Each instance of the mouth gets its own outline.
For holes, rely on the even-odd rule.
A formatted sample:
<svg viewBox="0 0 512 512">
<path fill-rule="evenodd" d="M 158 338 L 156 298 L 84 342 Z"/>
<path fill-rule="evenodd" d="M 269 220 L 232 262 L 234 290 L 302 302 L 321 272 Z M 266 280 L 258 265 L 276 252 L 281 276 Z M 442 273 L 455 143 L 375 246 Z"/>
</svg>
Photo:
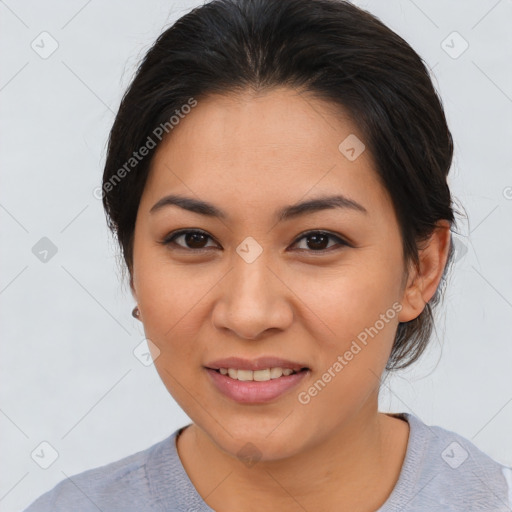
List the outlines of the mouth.
<svg viewBox="0 0 512 512">
<path fill-rule="evenodd" d="M 249 404 L 262 404 L 279 398 L 298 385 L 312 370 L 304 364 L 273 357 L 264 357 L 252 361 L 239 358 L 229 358 L 209 363 L 204 367 L 217 391 L 238 403 Z"/>
<path fill-rule="evenodd" d="M 235 368 L 221 368 L 217 369 L 211 368 L 207 368 L 234 380 L 245 382 L 253 381 L 260 382 L 265 382 L 283 377 L 284 375 L 286 377 L 300 372 L 310 370 L 306 367 L 296 370 L 289 368 L 277 367 L 268 368 L 259 370 L 251 370 Z"/>
</svg>

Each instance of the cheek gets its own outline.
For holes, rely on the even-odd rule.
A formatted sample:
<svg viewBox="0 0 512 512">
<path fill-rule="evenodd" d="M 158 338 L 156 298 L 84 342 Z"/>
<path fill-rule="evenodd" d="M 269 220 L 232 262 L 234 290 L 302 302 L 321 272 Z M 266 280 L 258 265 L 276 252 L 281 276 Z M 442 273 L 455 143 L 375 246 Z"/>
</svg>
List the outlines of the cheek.
<svg viewBox="0 0 512 512">
<path fill-rule="evenodd" d="M 396 302 L 385 279 L 380 283 L 375 279 L 362 280 L 358 277 L 350 279 L 345 275 L 342 279 L 331 281 L 331 286 L 322 292 L 309 293 L 307 303 L 318 316 L 310 315 L 307 321 L 310 326 L 317 325 L 317 332 L 313 335 L 317 345 L 317 362 L 316 374 L 308 386 L 301 389 L 304 399 L 312 401 L 307 406 L 309 411 L 315 410 L 324 422 L 337 421 L 361 407 L 370 395 L 378 390 L 380 383 L 380 377 L 389 357 L 398 323 L 398 311 L 400 304 Z M 336 415 L 332 416 L 332 405 L 335 404 Z"/>
<path fill-rule="evenodd" d="M 155 343 L 163 353 L 172 351 L 180 347 L 187 348 L 187 344 L 173 344 L 173 340 L 177 339 L 177 334 L 193 318 L 194 310 L 211 285 L 209 283 L 213 277 L 202 280 L 192 277 L 189 268 L 172 265 L 167 261 L 156 261 L 156 258 L 144 258 L 142 251 L 136 265 L 134 282 L 137 292 L 137 298 L 143 317 L 143 323 L 147 337 Z M 192 338 L 195 333 L 191 333 Z"/>
<path fill-rule="evenodd" d="M 317 332 L 326 342 L 330 340 L 336 345 L 341 341 L 345 342 L 371 326 L 398 300 L 399 292 L 400 276 L 396 270 L 397 265 L 382 266 L 377 259 L 361 255 L 357 263 L 351 263 L 329 271 L 324 269 L 308 275 L 303 275 L 300 280 L 294 279 L 294 291 L 310 312 L 309 317 L 314 324 L 323 327 Z M 394 309 L 387 315 L 393 317 Z"/>
<path fill-rule="evenodd" d="M 365 256 L 361 255 L 357 262 L 331 272 L 313 275 L 296 283 L 296 293 L 303 299 L 306 306 L 303 310 L 307 316 L 304 323 L 312 338 L 316 340 L 319 368 L 315 378 L 321 380 L 315 388 L 304 391 L 323 395 L 316 402 L 316 406 L 327 412 L 331 403 L 339 403 L 338 411 L 349 410 L 362 402 L 379 384 L 379 377 L 387 362 L 395 336 L 400 305 L 397 301 L 400 277 L 396 269 L 398 265 L 382 266 L 376 252 L 373 258 L 369 250 Z"/>
<path fill-rule="evenodd" d="M 200 335 L 200 327 L 204 319 L 207 295 L 208 291 L 216 281 L 211 275 L 204 280 L 192 277 L 183 269 L 171 268 L 167 265 L 156 265 L 141 269 L 139 274 L 140 278 L 138 298 L 143 315 L 143 324 L 146 337 L 156 345 L 158 355 L 154 361 L 155 368 L 168 391 L 188 414 L 199 414 L 200 411 L 193 412 L 196 405 L 190 394 L 196 387 L 200 370 L 200 351 L 198 346 Z"/>
</svg>

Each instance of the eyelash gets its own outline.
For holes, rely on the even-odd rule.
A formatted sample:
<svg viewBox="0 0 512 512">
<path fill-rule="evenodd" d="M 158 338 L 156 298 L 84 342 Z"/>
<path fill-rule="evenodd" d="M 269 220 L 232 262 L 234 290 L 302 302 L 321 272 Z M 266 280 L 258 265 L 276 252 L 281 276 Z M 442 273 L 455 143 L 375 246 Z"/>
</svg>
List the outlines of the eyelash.
<svg viewBox="0 0 512 512">
<path fill-rule="evenodd" d="M 160 241 L 159 243 L 165 246 L 169 246 L 172 244 L 176 244 L 178 249 L 182 250 L 200 253 L 211 249 L 206 247 L 198 249 L 187 248 L 175 243 L 176 239 L 183 235 L 190 234 L 202 234 L 213 240 L 213 238 L 206 232 L 199 230 L 179 230 L 166 236 L 164 240 Z M 335 240 L 338 241 L 338 245 L 351 247 L 349 243 L 338 236 L 326 231 L 318 230 L 313 230 L 301 234 L 298 238 L 296 238 L 292 245 L 296 244 L 301 240 L 309 237 L 313 235 L 323 235 Z M 320 254 L 328 252 L 332 250 L 332 246 L 328 248 L 319 250 L 303 249 L 298 250 L 313 253 Z"/>
</svg>

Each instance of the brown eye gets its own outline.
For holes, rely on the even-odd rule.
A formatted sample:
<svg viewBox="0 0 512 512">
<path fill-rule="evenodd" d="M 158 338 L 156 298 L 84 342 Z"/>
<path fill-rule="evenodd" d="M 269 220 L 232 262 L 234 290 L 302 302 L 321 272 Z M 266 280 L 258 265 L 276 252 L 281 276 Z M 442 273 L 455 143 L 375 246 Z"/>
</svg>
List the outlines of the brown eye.
<svg viewBox="0 0 512 512">
<path fill-rule="evenodd" d="M 302 240 L 306 240 L 305 247 L 298 248 L 301 250 L 305 250 L 309 252 L 319 252 L 324 251 L 331 248 L 332 246 L 328 246 L 330 239 L 339 242 L 333 245 L 341 245 L 348 246 L 349 244 L 339 237 L 334 235 L 327 232 L 319 231 L 311 231 L 301 236 L 295 243 L 296 244 Z"/>
<path fill-rule="evenodd" d="M 187 250 L 187 249 L 194 250 L 199 250 L 207 248 L 206 243 L 211 237 L 204 232 L 196 230 L 188 230 L 186 231 L 181 231 L 173 233 L 164 239 L 161 243 L 164 245 L 176 245 L 180 248 Z M 175 242 L 180 239 L 184 239 L 182 243 Z"/>
</svg>

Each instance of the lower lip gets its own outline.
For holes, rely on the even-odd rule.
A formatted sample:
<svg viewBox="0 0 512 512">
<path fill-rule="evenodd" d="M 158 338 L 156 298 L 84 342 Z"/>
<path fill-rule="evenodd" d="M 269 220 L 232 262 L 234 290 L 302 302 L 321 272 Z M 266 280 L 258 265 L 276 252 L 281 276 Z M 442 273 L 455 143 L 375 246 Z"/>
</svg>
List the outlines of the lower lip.
<svg viewBox="0 0 512 512">
<path fill-rule="evenodd" d="M 241 381 L 233 379 L 212 369 L 206 368 L 207 372 L 218 390 L 228 397 L 240 403 L 266 403 L 279 397 L 299 384 L 310 370 L 304 370 L 288 376 L 282 376 L 278 378 L 267 381 Z"/>
</svg>

